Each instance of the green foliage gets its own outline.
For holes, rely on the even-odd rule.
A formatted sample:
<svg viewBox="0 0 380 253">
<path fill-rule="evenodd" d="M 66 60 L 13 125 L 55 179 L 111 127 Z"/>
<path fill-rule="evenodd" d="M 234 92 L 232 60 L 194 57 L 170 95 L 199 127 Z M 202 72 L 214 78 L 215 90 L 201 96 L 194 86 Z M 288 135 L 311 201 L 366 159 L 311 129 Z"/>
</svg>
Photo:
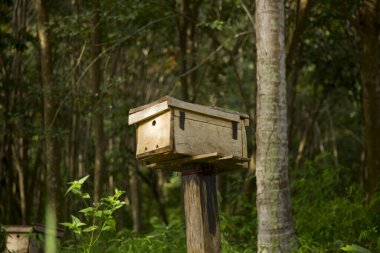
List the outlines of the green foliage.
<svg viewBox="0 0 380 253">
<path fill-rule="evenodd" d="M 67 227 L 76 234 L 76 238 L 79 242 L 76 246 L 76 244 L 68 246 L 67 249 L 73 250 L 75 248 L 87 253 L 91 252 L 94 246 L 98 241 L 104 231 L 115 231 L 116 223 L 114 216 L 115 211 L 119 209 L 126 204 L 124 201 L 118 200 L 124 192 L 117 189 L 115 189 L 114 195 L 102 198 L 100 203 L 93 203 L 93 206 L 88 204 L 90 197 L 88 193 L 82 193 L 82 184 L 87 180 L 89 176 L 86 176 L 78 180 L 68 183 L 71 185 L 67 191 L 66 194 L 70 192 L 80 197 L 85 203 L 86 207 L 78 211 L 82 217 L 81 219 L 71 214 L 71 222 L 64 222 L 60 224 Z"/>
<path fill-rule="evenodd" d="M 116 233 L 112 233 L 100 240 L 93 249 L 93 252 L 101 252 L 110 253 L 114 252 L 125 253 L 145 253 L 149 252 L 166 253 L 186 253 L 186 244 L 185 227 L 183 222 L 178 216 L 171 221 L 169 225 L 165 225 L 161 220 L 154 216 L 150 221 L 150 224 L 152 228 L 151 231 L 143 235 L 139 235 L 128 229 L 124 229 Z M 255 248 L 254 244 L 248 244 L 244 242 L 237 243 L 238 240 L 232 243 L 224 236 L 226 230 L 222 230 L 222 251 L 225 253 L 253 253 Z M 228 225 L 224 224 L 226 220 L 224 218 L 221 222 L 221 228 L 229 227 L 232 223 Z M 251 243 L 255 243 L 253 239 Z M 235 237 L 240 236 L 236 234 Z M 237 230 L 233 232 L 239 232 Z"/>
<path fill-rule="evenodd" d="M 155 217 L 150 220 L 150 224 L 152 225 L 153 229 L 151 232 L 143 236 L 139 236 L 127 230 L 121 231 L 119 235 L 121 240 L 118 250 L 119 252 L 132 253 L 139 253 L 150 252 L 165 253 L 186 252 L 186 242 L 183 223 L 178 219 L 173 221 L 167 226 L 160 220 Z M 115 252 L 111 247 L 110 252 Z"/>
<path fill-rule="evenodd" d="M 360 246 L 355 244 L 351 244 L 353 245 L 348 245 L 344 247 L 341 248 L 343 251 L 355 253 L 371 253 L 371 251 Z"/>
<path fill-rule="evenodd" d="M 322 162 L 329 157 L 323 156 L 319 156 L 313 161 L 307 162 L 303 168 L 296 172 L 297 178 L 293 183 L 293 190 L 294 192 L 292 202 L 296 223 L 296 227 L 299 238 L 300 252 L 312 252 L 317 249 L 324 251 L 337 251 L 346 243 L 356 242 L 357 243 L 371 249 L 378 249 L 377 241 L 380 236 L 379 227 L 380 221 L 380 217 L 378 213 L 374 211 L 375 206 L 379 204 L 376 196 L 370 204 L 363 202 L 364 194 L 358 185 L 353 183 L 351 178 L 355 173 L 352 169 L 340 166 L 332 166 Z"/>
<path fill-rule="evenodd" d="M 292 200 L 297 229 L 298 248 L 295 252 L 303 253 L 316 252 L 340 252 L 344 250 L 350 252 L 370 252 L 357 250 L 367 248 L 373 252 L 377 252 L 379 248 L 380 235 L 379 230 L 380 218 L 378 213 L 372 210 L 380 203 L 379 194 L 375 194 L 370 203 L 363 202 L 364 195 L 359 186 L 355 183 L 353 178 L 358 171 L 342 166 L 333 166 L 329 155 L 322 155 L 311 161 L 307 161 L 304 167 L 292 173 L 293 182 L 292 186 L 293 196 Z M 172 206 L 169 225 L 165 225 L 161 220 L 155 217 L 151 218 L 149 229 L 143 234 L 137 234 L 127 228 L 117 232 L 113 230 L 98 239 L 97 244 L 93 245 L 92 252 L 186 252 L 186 240 L 184 224 L 180 217 L 180 208 L 177 202 L 176 208 Z M 256 236 L 257 226 L 255 201 L 242 194 L 234 197 L 240 200 L 239 210 L 233 214 L 229 212 L 221 212 L 220 219 L 223 252 L 232 253 L 242 252 L 249 253 L 255 252 L 257 240 Z M 78 212 L 86 217 L 82 219 L 76 216 L 72 216 L 72 222 L 65 224 L 78 236 L 83 238 L 95 231 L 99 231 L 101 227 L 99 224 L 91 224 L 88 218 L 101 216 L 95 206 L 88 206 Z M 71 251 L 85 249 L 85 242 L 88 246 L 89 240 L 83 240 L 69 242 L 65 249 Z M 83 179 L 71 183 L 70 191 L 79 196 L 85 196 L 82 190 Z M 174 192 L 179 183 L 173 179 L 167 185 L 175 188 L 168 192 Z M 179 195 L 168 195 L 168 202 L 175 202 Z M 111 197 L 102 199 L 107 202 Z M 351 245 L 343 246 L 350 243 Z"/>
</svg>

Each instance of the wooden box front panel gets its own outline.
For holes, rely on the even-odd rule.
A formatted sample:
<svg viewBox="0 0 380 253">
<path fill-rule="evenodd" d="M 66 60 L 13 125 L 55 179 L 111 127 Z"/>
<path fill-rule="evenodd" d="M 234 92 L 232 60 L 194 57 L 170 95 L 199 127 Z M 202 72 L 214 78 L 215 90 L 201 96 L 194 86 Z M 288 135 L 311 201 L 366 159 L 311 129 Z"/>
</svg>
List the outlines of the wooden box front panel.
<svg viewBox="0 0 380 253">
<path fill-rule="evenodd" d="M 29 251 L 30 237 L 25 233 L 10 233 L 9 235 L 8 233 L 7 241 L 6 245 L 8 250 L 12 251 L 10 252 L 21 253 L 28 253 Z"/>
<path fill-rule="evenodd" d="M 137 158 L 143 158 L 164 152 L 168 152 L 173 150 L 172 129 L 172 112 L 173 111 L 169 110 L 158 115 L 140 123 L 137 128 L 137 147 L 136 154 Z"/>
<path fill-rule="evenodd" d="M 227 120 L 220 119 L 207 116 L 187 111 L 175 109 L 174 112 L 174 148 L 176 153 L 191 155 L 207 154 L 208 153 L 217 152 L 226 155 L 232 155 L 242 157 L 245 155 L 243 142 L 242 135 L 242 122 L 237 122 L 237 139 L 233 139 L 233 135 L 232 122 Z M 185 112 L 184 130 L 180 128 L 180 111 Z"/>
</svg>

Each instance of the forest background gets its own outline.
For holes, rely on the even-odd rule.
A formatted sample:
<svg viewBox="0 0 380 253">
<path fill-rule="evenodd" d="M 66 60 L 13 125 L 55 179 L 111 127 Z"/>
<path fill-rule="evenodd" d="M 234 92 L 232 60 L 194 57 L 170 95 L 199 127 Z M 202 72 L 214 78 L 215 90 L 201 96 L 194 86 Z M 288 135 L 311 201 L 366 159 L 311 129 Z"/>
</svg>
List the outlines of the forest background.
<svg viewBox="0 0 380 253">
<path fill-rule="evenodd" d="M 42 10 L 38 10 L 38 0 L 3 0 L 0 8 L 0 225 L 44 223 L 46 199 L 54 199 L 57 206 L 58 222 L 64 222 L 84 206 L 81 200 L 65 193 L 69 182 L 90 175 L 83 187 L 95 203 L 118 188 L 127 192 L 123 197 L 126 204 L 115 215 L 116 231 L 105 233 L 97 246 L 99 250 L 109 252 L 185 252 L 185 239 L 182 213 L 180 179 L 179 174 L 148 170 L 135 159 L 135 127 L 128 125 L 128 110 L 168 94 L 189 102 L 218 106 L 248 113 L 252 120 L 247 134 L 251 161 L 249 170 L 218 176 L 223 252 L 255 252 L 257 225 L 256 211 L 255 156 L 256 62 L 254 2 L 234 0 L 217 1 L 187 0 L 153 1 L 71 0 L 42 2 Z M 298 0 L 285 2 L 289 164 L 293 212 L 300 252 L 338 252 L 342 246 L 354 243 L 380 253 L 380 195 L 377 187 L 380 171 L 380 1 L 373 0 L 361 1 Z M 62 248 L 71 250 L 80 242 L 68 234 L 74 240 L 66 240 Z"/>
</svg>

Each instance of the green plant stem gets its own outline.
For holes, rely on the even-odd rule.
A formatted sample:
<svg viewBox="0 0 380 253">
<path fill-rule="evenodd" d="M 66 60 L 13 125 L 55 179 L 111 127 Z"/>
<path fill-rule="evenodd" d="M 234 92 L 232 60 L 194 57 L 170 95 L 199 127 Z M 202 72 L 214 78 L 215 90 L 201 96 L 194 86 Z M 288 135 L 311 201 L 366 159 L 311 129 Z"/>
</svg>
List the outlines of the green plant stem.
<svg viewBox="0 0 380 253">
<path fill-rule="evenodd" d="M 90 241 L 88 251 L 86 252 L 90 253 L 90 251 L 92 247 L 93 244 L 95 244 L 96 240 L 93 242 L 92 243 L 94 236 L 94 234 L 95 230 L 92 230 L 91 233 Z M 92 226 L 94 226 L 96 221 L 96 217 L 94 214 L 93 219 Z M 94 213 L 96 214 L 96 213 L 98 209 L 98 208 L 97 206 Z"/>
<path fill-rule="evenodd" d="M 102 225 L 102 226 L 99 233 L 98 234 L 94 242 L 93 241 L 94 245 L 99 238 L 103 230 L 103 229 L 107 223 L 108 222 L 104 222 Z M 113 215 L 109 215 L 107 218 L 107 220 L 111 218 L 112 216 Z"/>
</svg>

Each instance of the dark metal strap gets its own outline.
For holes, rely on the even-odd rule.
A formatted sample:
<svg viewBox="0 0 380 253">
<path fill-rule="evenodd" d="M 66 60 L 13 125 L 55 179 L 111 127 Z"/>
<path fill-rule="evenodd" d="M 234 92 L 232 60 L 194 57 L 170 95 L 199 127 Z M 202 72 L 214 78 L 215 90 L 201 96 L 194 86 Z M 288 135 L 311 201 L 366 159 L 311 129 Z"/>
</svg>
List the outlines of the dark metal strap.
<svg viewBox="0 0 380 253">
<path fill-rule="evenodd" d="M 180 123 L 179 121 L 180 125 L 180 127 L 183 131 L 185 128 L 185 112 L 181 111 L 180 112 Z"/>
<path fill-rule="evenodd" d="M 232 124 L 232 138 L 236 140 L 237 140 L 238 136 L 238 122 L 233 121 Z"/>
</svg>

